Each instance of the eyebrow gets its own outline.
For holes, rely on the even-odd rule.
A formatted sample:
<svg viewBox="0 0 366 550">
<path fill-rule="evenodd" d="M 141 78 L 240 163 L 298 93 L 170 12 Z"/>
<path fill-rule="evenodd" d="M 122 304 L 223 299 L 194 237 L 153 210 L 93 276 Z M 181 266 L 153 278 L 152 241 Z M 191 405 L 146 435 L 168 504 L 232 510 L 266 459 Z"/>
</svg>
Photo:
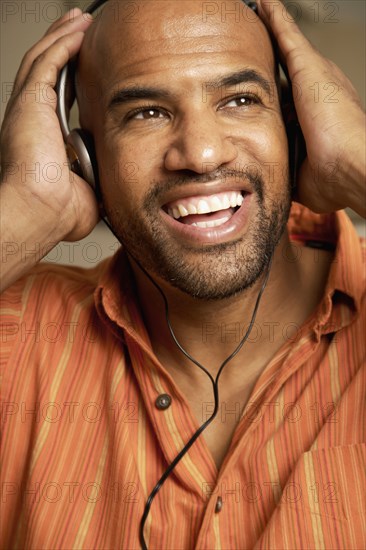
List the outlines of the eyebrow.
<svg viewBox="0 0 366 550">
<path fill-rule="evenodd" d="M 113 93 L 112 97 L 109 102 L 108 106 L 108 110 L 110 110 L 116 105 L 127 103 L 133 101 L 137 99 L 161 99 L 163 98 L 168 99 L 172 96 L 168 91 L 161 88 L 152 87 L 146 86 L 137 86 L 135 85 L 120 89 Z"/>
<path fill-rule="evenodd" d="M 149 99 L 153 100 L 162 99 L 167 99 L 171 98 L 172 94 L 164 88 L 160 88 L 148 86 L 141 86 L 135 85 L 120 89 L 114 92 L 108 104 L 108 110 L 112 110 L 114 106 L 119 105 L 133 101 L 137 99 Z M 271 83 L 253 69 L 244 69 L 212 81 L 204 83 L 215 88 L 229 87 L 245 83 L 257 83 L 267 94 L 271 93 Z"/>
<path fill-rule="evenodd" d="M 259 85 L 267 94 L 271 94 L 271 86 L 270 82 L 254 69 L 245 69 L 240 71 L 236 72 L 224 77 L 217 80 L 211 81 L 208 83 L 216 88 L 225 87 L 229 87 L 244 83 L 255 83 Z"/>
</svg>

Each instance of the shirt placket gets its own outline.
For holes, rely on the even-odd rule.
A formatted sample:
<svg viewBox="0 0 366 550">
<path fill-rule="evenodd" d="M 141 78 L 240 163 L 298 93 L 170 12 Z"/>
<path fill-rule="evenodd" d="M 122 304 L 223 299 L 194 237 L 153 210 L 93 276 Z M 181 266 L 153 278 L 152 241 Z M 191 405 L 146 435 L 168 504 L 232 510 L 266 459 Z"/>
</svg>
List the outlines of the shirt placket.
<svg viewBox="0 0 366 550">
<path fill-rule="evenodd" d="M 235 431 L 227 456 L 214 487 L 211 499 L 208 501 L 200 531 L 196 541 L 195 549 L 218 548 L 232 548 L 232 541 L 227 539 L 227 533 L 225 525 L 235 513 L 234 505 L 235 500 L 226 498 L 226 495 L 220 493 L 224 487 L 232 488 L 227 476 L 232 473 L 240 460 L 242 470 L 244 464 L 249 462 L 249 458 L 252 452 L 252 446 L 253 434 L 265 420 L 264 414 L 258 423 L 253 423 L 253 416 L 255 409 L 265 402 L 270 402 L 274 400 L 286 382 L 301 365 L 308 360 L 317 349 L 319 342 L 312 331 L 310 331 L 300 339 L 294 350 L 290 351 L 283 363 L 277 366 L 281 369 L 274 381 L 263 385 L 264 372 L 260 375 L 251 395 L 257 395 L 255 402 L 250 398 L 243 412 L 242 417 Z M 266 369 L 271 369 L 279 361 L 275 356 Z M 275 431 L 275 424 L 266 423 Z M 245 513 L 243 519 L 243 529 L 245 529 Z M 268 438 L 271 434 L 266 434 Z M 289 364 L 293 366 L 288 368 Z"/>
<path fill-rule="evenodd" d="M 187 401 L 170 376 L 162 367 L 157 360 L 146 348 L 143 352 L 143 359 L 138 361 L 134 359 L 137 355 L 131 348 L 131 359 L 141 390 L 147 414 L 153 427 L 157 442 L 168 464 L 172 463 L 199 427 Z M 204 440 L 200 436 L 181 460 L 176 465 L 171 475 L 177 478 L 186 491 L 196 493 L 206 503 L 202 489 L 208 484 L 212 485 L 216 482 L 217 472 L 211 455 Z M 129 347 L 139 345 L 129 341 Z M 141 348 L 138 353 L 141 357 Z"/>
</svg>

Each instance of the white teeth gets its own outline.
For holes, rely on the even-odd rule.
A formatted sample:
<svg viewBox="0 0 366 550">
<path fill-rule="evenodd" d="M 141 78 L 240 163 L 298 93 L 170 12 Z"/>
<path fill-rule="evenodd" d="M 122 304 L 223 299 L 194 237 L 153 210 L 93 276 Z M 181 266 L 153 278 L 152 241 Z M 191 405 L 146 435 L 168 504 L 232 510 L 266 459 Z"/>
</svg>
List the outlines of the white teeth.
<svg viewBox="0 0 366 550">
<path fill-rule="evenodd" d="M 180 217 L 180 213 L 178 208 L 176 207 L 174 207 L 173 210 L 173 215 L 175 219 L 178 219 Z"/>
<path fill-rule="evenodd" d="M 176 219 L 194 214 L 205 214 L 236 207 L 242 204 L 244 199 L 240 192 L 233 191 L 228 193 L 222 193 L 203 199 L 199 199 L 199 197 L 183 199 L 181 203 L 175 202 L 174 205 L 168 208 L 168 214 Z"/>
<path fill-rule="evenodd" d="M 208 204 L 205 200 L 200 200 L 198 204 L 197 213 L 200 214 L 204 214 L 212 212 Z"/>
<path fill-rule="evenodd" d="M 217 211 L 221 209 L 222 209 L 221 201 L 220 200 L 217 196 L 212 196 L 214 197 L 210 198 L 210 203 L 211 211 Z"/>
<path fill-rule="evenodd" d="M 225 209 L 230 208 L 230 203 L 229 199 L 227 195 L 226 194 L 223 198 L 222 204 L 223 202 L 223 208 Z"/>
<path fill-rule="evenodd" d="M 196 226 L 202 228 L 216 227 L 221 225 L 230 219 L 230 215 L 225 217 L 218 220 L 212 221 L 213 220 L 202 222 L 195 222 L 190 225 Z"/>
<path fill-rule="evenodd" d="M 178 205 L 178 209 L 181 217 L 186 216 L 189 214 L 188 210 L 182 205 Z"/>
<path fill-rule="evenodd" d="M 197 214 L 197 209 L 194 205 L 190 204 L 188 204 L 187 209 L 189 214 Z"/>
<path fill-rule="evenodd" d="M 232 193 L 230 196 L 230 206 L 232 207 L 236 207 L 237 203 L 237 197 L 235 193 Z"/>
</svg>

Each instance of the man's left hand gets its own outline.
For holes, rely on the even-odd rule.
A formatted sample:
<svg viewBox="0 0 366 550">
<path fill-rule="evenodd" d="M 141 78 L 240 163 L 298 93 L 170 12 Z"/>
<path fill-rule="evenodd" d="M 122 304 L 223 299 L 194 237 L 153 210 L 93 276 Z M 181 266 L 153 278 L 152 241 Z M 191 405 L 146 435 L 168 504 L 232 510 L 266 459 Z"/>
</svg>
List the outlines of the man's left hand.
<svg viewBox="0 0 366 550">
<path fill-rule="evenodd" d="M 329 212 L 349 207 L 366 218 L 366 195 L 365 191 L 366 159 L 365 131 L 366 127 L 365 115 L 358 94 L 349 80 L 335 64 L 321 55 L 304 36 L 280 1 L 258 0 L 260 16 L 279 45 L 279 53 L 288 71 L 292 86 L 295 107 L 306 145 L 307 155 L 300 168 L 297 184 L 297 195 L 300 202 L 316 212 Z"/>
</svg>

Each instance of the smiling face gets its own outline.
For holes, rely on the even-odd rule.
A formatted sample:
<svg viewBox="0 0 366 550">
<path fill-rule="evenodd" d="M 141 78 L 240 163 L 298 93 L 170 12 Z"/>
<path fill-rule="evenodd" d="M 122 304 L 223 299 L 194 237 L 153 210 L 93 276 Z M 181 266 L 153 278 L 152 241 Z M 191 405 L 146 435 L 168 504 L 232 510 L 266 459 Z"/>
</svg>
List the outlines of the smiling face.
<svg viewBox="0 0 366 550">
<path fill-rule="evenodd" d="M 219 10 L 225 5 L 226 12 L 206 13 L 207 1 L 150 1 L 134 3 L 138 9 L 133 22 L 127 22 L 123 11 L 116 12 L 116 2 L 107 5 L 83 43 L 79 66 L 79 98 L 82 125 L 94 134 L 104 206 L 114 230 L 128 250 L 150 273 L 193 296 L 206 299 L 217 299 L 230 296 L 252 285 L 260 276 L 285 228 L 290 206 L 290 191 L 288 177 L 287 142 L 275 82 L 274 59 L 269 38 L 262 22 L 243 4 L 238 11 L 238 1 L 217 4 Z M 101 93 L 89 93 L 97 88 Z"/>
</svg>

